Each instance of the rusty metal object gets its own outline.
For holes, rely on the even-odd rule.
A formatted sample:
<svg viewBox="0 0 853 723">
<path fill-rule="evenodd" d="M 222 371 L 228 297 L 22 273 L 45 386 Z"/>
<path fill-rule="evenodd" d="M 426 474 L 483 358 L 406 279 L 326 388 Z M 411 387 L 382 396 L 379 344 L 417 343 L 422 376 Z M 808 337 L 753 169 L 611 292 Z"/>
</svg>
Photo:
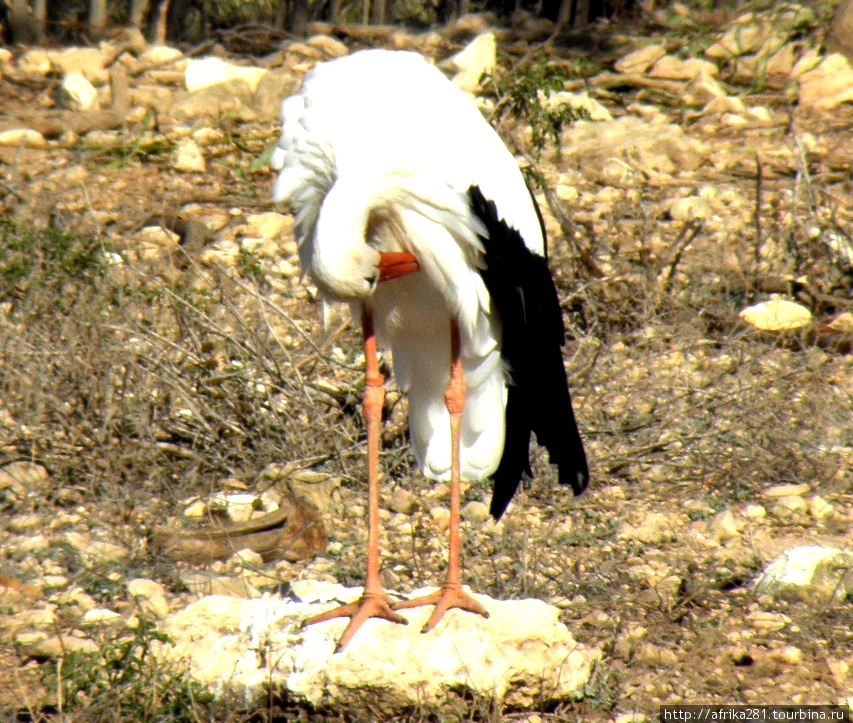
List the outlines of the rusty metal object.
<svg viewBox="0 0 853 723">
<path fill-rule="evenodd" d="M 286 495 L 281 498 L 278 510 L 245 522 L 225 523 L 198 530 L 182 530 L 165 527 L 158 528 L 153 535 L 152 546 L 157 552 L 173 560 L 201 564 L 226 559 L 239 550 L 248 548 L 261 555 L 265 563 L 283 559 L 293 562 L 307 559 L 325 550 L 326 546 L 325 526 L 320 514 L 314 507 L 295 497 Z"/>
</svg>

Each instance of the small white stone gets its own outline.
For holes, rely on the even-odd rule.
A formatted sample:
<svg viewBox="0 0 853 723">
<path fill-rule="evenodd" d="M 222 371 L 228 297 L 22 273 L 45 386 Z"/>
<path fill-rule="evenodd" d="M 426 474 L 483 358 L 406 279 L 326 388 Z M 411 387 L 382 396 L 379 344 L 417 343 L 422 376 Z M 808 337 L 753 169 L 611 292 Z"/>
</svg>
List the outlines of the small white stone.
<svg viewBox="0 0 853 723">
<path fill-rule="evenodd" d="M 206 171 L 206 163 L 203 153 L 195 141 L 189 139 L 181 141 L 175 150 L 173 164 L 174 169 L 181 172 L 194 173 L 200 173 Z"/>
<path fill-rule="evenodd" d="M 455 55 L 439 64 L 443 68 L 456 72 L 452 80 L 458 87 L 467 92 L 474 93 L 480 89 L 480 80 L 483 75 L 493 73 L 496 65 L 496 59 L 497 45 L 494 33 L 488 32 L 477 36 L 468 45 Z"/>
<path fill-rule="evenodd" d="M 832 516 L 834 512 L 834 506 L 822 497 L 817 494 L 808 500 L 810 514 L 817 520 L 824 520 Z"/>
<path fill-rule="evenodd" d="M 772 486 L 762 491 L 762 496 L 770 498 L 775 498 L 793 496 L 802 496 L 808 493 L 811 489 L 810 485 L 805 482 L 800 484 L 784 484 Z"/>
<path fill-rule="evenodd" d="M 690 196 L 683 198 L 677 199 L 670 204 L 669 213 L 671 219 L 678 221 L 687 221 L 695 219 L 704 219 L 712 216 L 712 209 L 708 200 L 699 196 Z"/>
<path fill-rule="evenodd" d="M 260 81 L 268 72 L 265 68 L 240 66 L 226 62 L 216 57 L 187 60 L 185 72 L 185 84 L 188 91 L 192 93 L 205 88 L 237 79 L 245 81 L 253 93 L 257 90 Z"/>
<path fill-rule="evenodd" d="M 747 518 L 755 520 L 766 518 L 767 512 L 764 506 L 755 504 L 750 504 L 746 506 L 744 513 Z"/>
<path fill-rule="evenodd" d="M 656 62 L 666 55 L 666 49 L 661 45 L 656 44 L 644 47 L 632 52 L 616 61 L 614 67 L 619 73 L 628 74 L 640 74 L 644 73 Z"/>
<path fill-rule="evenodd" d="M 60 102 L 66 108 L 80 112 L 86 112 L 96 108 L 98 100 L 98 92 L 92 84 L 81 72 L 70 72 L 65 75 L 60 86 Z"/>
<path fill-rule="evenodd" d="M 96 626 L 111 625 L 121 620 L 121 615 L 111 610 L 103 608 L 94 608 L 85 612 L 80 622 L 84 626 Z"/>
<path fill-rule="evenodd" d="M 709 522 L 709 531 L 714 539 L 720 543 L 726 542 L 727 540 L 739 537 L 741 529 L 743 528 L 743 522 L 736 519 L 734 513 L 730 510 L 724 510 L 713 517 Z"/>
<path fill-rule="evenodd" d="M 478 523 L 487 521 L 491 516 L 489 510 L 489 506 L 482 502 L 474 500 L 468 503 L 462 508 L 461 513 L 462 516 L 465 520 Z"/>
<path fill-rule="evenodd" d="M 797 665 L 803 662 L 803 654 L 802 650 L 794 646 L 786 646 L 775 652 L 775 656 L 779 661 L 789 665 Z"/>
<path fill-rule="evenodd" d="M 47 143 L 45 139 L 38 131 L 31 129 L 11 129 L 0 132 L 0 146 L 19 146 L 31 148 L 42 148 L 46 147 Z"/>
</svg>

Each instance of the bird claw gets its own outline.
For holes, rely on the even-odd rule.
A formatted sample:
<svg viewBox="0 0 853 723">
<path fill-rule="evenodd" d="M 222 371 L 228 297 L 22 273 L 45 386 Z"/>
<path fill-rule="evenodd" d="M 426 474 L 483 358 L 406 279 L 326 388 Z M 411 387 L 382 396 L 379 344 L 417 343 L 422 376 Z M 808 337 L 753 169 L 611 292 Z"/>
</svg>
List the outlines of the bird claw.
<svg viewBox="0 0 853 723">
<path fill-rule="evenodd" d="M 394 603 L 392 607 L 397 610 L 429 605 L 436 605 L 430 618 L 421 630 L 422 634 L 431 631 L 450 609 L 458 609 L 480 615 L 485 618 L 489 618 L 489 614 L 479 601 L 463 590 L 461 584 L 446 584 L 442 589 L 428 595 L 413 599 Z"/>
<path fill-rule="evenodd" d="M 376 617 L 400 624 L 409 624 L 406 619 L 394 611 L 389 602 L 388 596 L 383 593 L 369 593 L 365 592 L 359 600 L 337 607 L 306 620 L 302 626 L 312 625 L 341 617 L 351 617 L 350 621 L 343 633 L 335 649 L 335 653 L 342 652 L 363 623 L 368 619 Z"/>
</svg>

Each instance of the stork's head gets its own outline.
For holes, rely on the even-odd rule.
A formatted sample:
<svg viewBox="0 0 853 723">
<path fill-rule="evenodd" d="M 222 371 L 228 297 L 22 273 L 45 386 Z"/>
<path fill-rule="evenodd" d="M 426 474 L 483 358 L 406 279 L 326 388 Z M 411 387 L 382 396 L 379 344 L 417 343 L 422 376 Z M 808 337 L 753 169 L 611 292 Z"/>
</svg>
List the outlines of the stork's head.
<svg viewBox="0 0 853 723">
<path fill-rule="evenodd" d="M 379 282 L 391 280 L 418 270 L 418 261 L 409 253 L 391 249 L 400 249 L 399 231 L 382 207 L 361 188 L 337 181 L 327 193 L 321 206 L 313 236 L 312 252 L 310 256 L 310 273 L 315 282 L 324 293 L 332 298 L 349 301 L 363 299 L 372 294 Z"/>
</svg>

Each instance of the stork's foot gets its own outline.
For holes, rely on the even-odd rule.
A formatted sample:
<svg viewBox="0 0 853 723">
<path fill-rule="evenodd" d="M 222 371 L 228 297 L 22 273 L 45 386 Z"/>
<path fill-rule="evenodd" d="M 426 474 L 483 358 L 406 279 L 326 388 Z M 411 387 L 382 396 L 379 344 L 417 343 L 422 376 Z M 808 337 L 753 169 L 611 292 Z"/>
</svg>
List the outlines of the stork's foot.
<svg viewBox="0 0 853 723">
<path fill-rule="evenodd" d="M 342 617 L 351 617 L 350 623 L 344 631 L 335 650 L 336 654 L 343 651 L 354 635 L 367 619 L 376 617 L 400 624 L 408 624 L 407 620 L 392 609 L 390 605 L 388 596 L 383 593 L 369 593 L 365 592 L 362 598 L 352 603 L 340 606 L 311 618 L 304 623 L 306 626 Z"/>
<path fill-rule="evenodd" d="M 454 608 L 480 615 L 485 618 L 489 618 L 489 613 L 485 609 L 475 598 L 463 590 L 462 585 L 458 584 L 447 584 L 440 590 L 426 596 L 394 603 L 393 608 L 397 610 L 435 604 L 435 608 L 430 618 L 420 631 L 425 633 L 433 629 L 438 622 L 442 619 L 447 611 Z"/>
</svg>

